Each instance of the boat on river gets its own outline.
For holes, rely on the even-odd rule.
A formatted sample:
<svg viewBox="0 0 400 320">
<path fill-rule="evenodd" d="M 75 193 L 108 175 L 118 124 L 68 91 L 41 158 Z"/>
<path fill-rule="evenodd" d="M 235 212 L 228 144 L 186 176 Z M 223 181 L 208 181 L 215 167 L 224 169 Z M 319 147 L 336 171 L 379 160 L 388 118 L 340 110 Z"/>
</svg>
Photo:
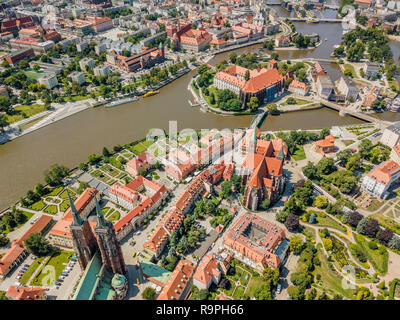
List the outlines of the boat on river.
<svg viewBox="0 0 400 320">
<path fill-rule="evenodd" d="M 152 90 L 148 91 L 145 95 L 144 93 L 143 98 L 145 98 L 159 93 L 159 91 L 157 90 L 155 91 Z"/>
</svg>

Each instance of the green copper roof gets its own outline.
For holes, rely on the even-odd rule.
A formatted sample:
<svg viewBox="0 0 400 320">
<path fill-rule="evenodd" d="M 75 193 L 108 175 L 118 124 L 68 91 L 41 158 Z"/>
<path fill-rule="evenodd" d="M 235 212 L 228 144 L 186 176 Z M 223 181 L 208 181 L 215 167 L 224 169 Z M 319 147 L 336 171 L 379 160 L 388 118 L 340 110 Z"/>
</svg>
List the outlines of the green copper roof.
<svg viewBox="0 0 400 320">
<path fill-rule="evenodd" d="M 96 286 L 98 278 L 97 276 L 99 275 L 102 268 L 102 263 L 101 258 L 99 252 L 96 252 L 92 259 L 86 268 L 74 295 L 73 300 L 90 300 L 93 292 Z"/>
<path fill-rule="evenodd" d="M 66 190 L 70 205 L 72 211 L 73 221 L 73 225 L 82 225 L 83 222 L 81 218 L 80 218 L 76 208 L 71 198 L 67 187 Z"/>
<path fill-rule="evenodd" d="M 145 275 L 154 279 L 162 283 L 166 284 L 171 274 L 171 272 L 151 262 L 147 259 L 140 255 L 138 256 L 140 264 L 140 265 Z"/>
<path fill-rule="evenodd" d="M 113 288 L 118 288 L 124 286 L 124 285 L 127 281 L 126 277 L 120 274 L 115 274 L 113 278 L 112 279 L 111 284 Z"/>
</svg>

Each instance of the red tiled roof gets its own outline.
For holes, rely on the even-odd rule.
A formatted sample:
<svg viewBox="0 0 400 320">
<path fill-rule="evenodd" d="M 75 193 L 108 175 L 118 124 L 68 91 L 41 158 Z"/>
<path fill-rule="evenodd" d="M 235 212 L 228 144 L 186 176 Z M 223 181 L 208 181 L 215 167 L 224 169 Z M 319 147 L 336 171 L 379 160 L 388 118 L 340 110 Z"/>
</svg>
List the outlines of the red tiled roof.
<svg viewBox="0 0 400 320">
<path fill-rule="evenodd" d="M 6 294 L 6 297 L 10 299 L 19 300 L 39 300 L 45 291 L 45 289 L 41 288 L 34 288 L 18 286 L 10 286 Z"/>
</svg>

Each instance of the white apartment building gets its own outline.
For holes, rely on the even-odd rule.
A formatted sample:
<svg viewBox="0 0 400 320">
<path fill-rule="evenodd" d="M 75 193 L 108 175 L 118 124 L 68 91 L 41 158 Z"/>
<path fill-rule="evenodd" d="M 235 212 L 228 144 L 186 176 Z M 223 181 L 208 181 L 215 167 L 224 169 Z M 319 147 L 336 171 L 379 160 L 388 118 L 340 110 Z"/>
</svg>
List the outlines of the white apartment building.
<svg viewBox="0 0 400 320">
<path fill-rule="evenodd" d="M 393 182 L 397 181 L 400 176 L 400 165 L 395 162 L 390 160 L 384 162 L 376 168 L 370 172 L 363 178 L 361 186 L 361 190 L 373 197 L 382 198 L 384 199 L 388 194 L 387 192 Z"/>
</svg>

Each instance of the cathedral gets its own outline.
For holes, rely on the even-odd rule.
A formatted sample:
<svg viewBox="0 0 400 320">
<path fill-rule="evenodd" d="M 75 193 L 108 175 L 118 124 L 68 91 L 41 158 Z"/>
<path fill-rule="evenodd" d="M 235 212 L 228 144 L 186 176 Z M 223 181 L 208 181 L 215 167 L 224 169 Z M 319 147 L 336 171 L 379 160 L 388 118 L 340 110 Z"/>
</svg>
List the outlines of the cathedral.
<svg viewBox="0 0 400 320">
<path fill-rule="evenodd" d="M 263 201 L 267 199 L 272 203 L 277 201 L 284 191 L 285 181 L 283 173 L 283 163 L 287 156 L 288 150 L 287 146 L 281 138 L 276 138 L 272 141 L 257 139 L 256 134 L 256 130 L 254 130 L 254 135 L 249 141 L 246 158 L 242 165 L 241 175 L 243 176 L 243 182 L 245 186 L 243 201 L 243 206 L 251 210 L 257 210 Z"/>
<path fill-rule="evenodd" d="M 97 251 L 100 251 L 102 262 L 107 270 L 115 274 L 126 274 L 126 268 L 120 245 L 116 237 L 115 231 L 112 222 L 105 220 L 96 196 L 95 197 L 96 211 L 95 222 L 84 219 L 80 217 L 76 208 L 68 193 L 68 195 L 73 217 L 73 221 L 70 227 L 73 240 L 73 245 L 76 256 L 82 270 L 85 270 L 88 265 Z"/>
</svg>

